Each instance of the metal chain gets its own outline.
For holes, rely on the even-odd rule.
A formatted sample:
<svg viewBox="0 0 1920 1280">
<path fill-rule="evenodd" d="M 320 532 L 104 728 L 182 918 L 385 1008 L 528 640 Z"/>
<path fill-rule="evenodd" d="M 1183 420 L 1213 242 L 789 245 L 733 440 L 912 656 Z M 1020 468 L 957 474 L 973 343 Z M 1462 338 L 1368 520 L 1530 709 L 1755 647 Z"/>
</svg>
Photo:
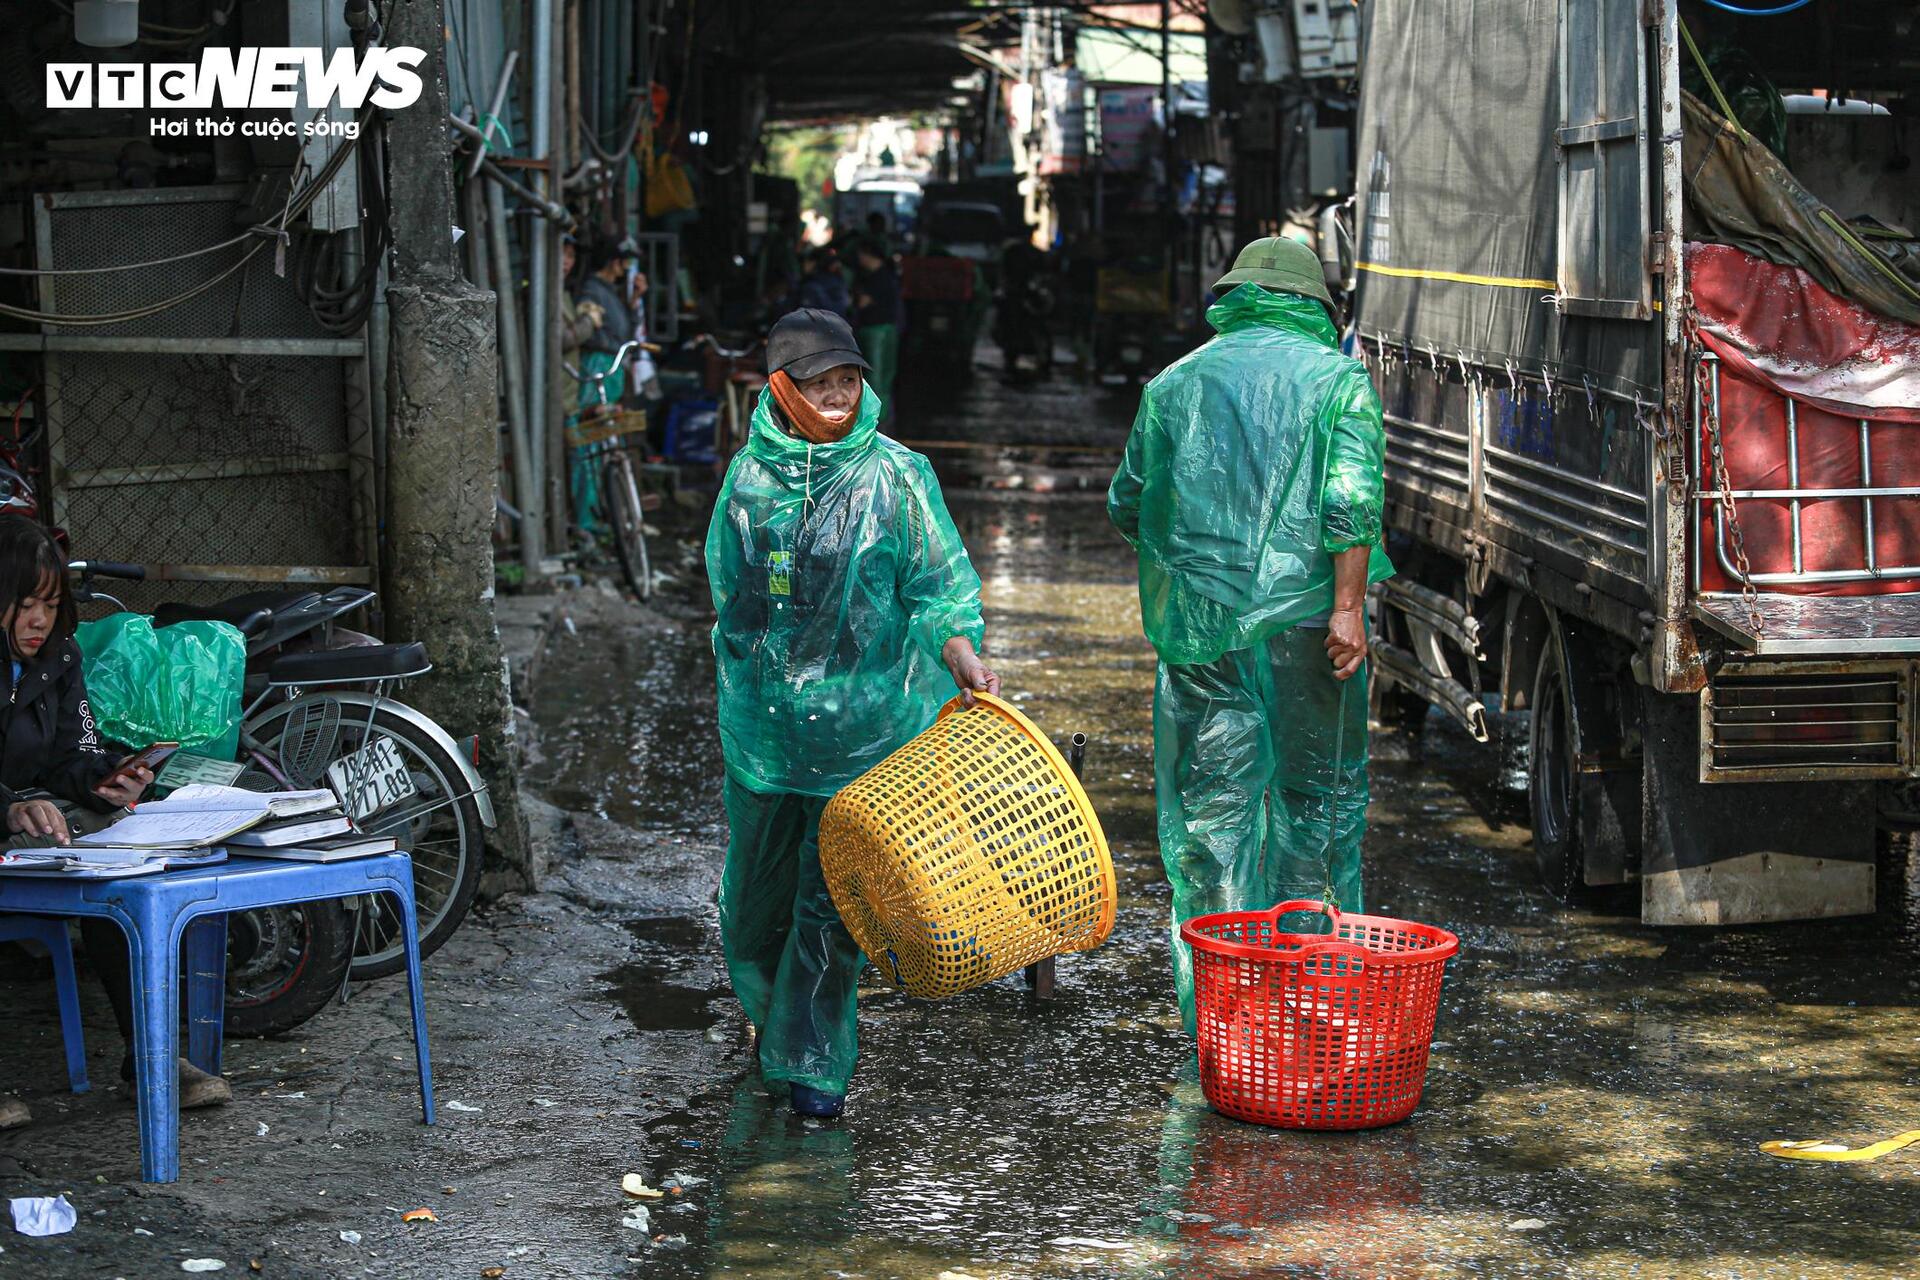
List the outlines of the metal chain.
<svg viewBox="0 0 1920 1280">
<path fill-rule="evenodd" d="M 1690 290 L 1684 297 L 1684 324 L 1694 371 L 1695 390 L 1707 436 L 1718 497 L 1717 502 L 1729 532 L 1735 565 L 1740 580 L 1743 603 L 1755 636 L 1763 635 L 1766 630 L 1733 495 L 1733 486 L 1724 454 L 1717 399 L 1712 395 L 1712 381 L 1704 355 L 1707 348 L 1701 336 Z"/>
</svg>

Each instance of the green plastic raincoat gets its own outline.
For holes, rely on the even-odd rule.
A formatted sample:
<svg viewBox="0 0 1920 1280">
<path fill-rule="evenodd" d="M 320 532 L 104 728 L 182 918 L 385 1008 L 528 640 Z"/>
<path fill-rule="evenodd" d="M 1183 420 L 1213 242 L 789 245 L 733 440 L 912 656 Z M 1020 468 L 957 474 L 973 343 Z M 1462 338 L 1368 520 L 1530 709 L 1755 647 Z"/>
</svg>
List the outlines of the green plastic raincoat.
<svg viewBox="0 0 1920 1280">
<path fill-rule="evenodd" d="M 844 1094 L 855 1058 L 854 997 L 861 959 L 827 893 L 819 867 L 816 829 L 826 799 L 924 729 L 955 690 L 941 651 L 954 636 L 982 642 L 980 585 L 926 458 L 877 433 L 882 402 L 869 385 L 847 438 L 831 445 L 812 445 L 785 432 L 767 391 L 759 399 L 746 449 L 732 460 L 705 544 L 716 619 L 713 635 L 731 834 L 720 894 L 723 939 L 735 990 L 761 1035 L 759 1053 L 765 1079 Z"/>
<path fill-rule="evenodd" d="M 1370 546 L 1369 582 L 1392 575 L 1381 540 L 1384 441 L 1380 403 L 1362 364 L 1338 353 L 1336 332 L 1319 302 L 1247 284 L 1230 291 L 1207 312 L 1218 336 L 1149 383 L 1109 496 L 1109 515 L 1138 553 L 1143 626 L 1160 657 L 1155 709 L 1156 790 L 1162 855 L 1172 887 L 1176 986 L 1189 1029 L 1193 1023 L 1190 958 L 1177 933 L 1183 920 L 1215 911 L 1264 909 L 1290 897 L 1321 898 L 1330 883 L 1344 911 L 1361 907 L 1360 848 L 1366 802 L 1366 684 L 1364 671 L 1341 688 L 1323 647 L 1323 619 L 1333 606 L 1333 555 Z"/>
</svg>

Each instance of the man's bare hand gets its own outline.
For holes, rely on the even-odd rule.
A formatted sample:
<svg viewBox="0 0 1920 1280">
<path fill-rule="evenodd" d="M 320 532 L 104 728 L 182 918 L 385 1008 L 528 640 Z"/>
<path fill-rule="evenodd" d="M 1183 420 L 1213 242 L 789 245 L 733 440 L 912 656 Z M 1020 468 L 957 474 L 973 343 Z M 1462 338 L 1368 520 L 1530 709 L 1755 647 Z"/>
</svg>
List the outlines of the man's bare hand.
<svg viewBox="0 0 1920 1280">
<path fill-rule="evenodd" d="M 1364 610 L 1357 609 L 1336 609 L 1329 615 L 1325 646 L 1334 669 L 1335 679 L 1342 681 L 1347 680 L 1359 670 L 1367 656 L 1368 648 Z"/>
</svg>

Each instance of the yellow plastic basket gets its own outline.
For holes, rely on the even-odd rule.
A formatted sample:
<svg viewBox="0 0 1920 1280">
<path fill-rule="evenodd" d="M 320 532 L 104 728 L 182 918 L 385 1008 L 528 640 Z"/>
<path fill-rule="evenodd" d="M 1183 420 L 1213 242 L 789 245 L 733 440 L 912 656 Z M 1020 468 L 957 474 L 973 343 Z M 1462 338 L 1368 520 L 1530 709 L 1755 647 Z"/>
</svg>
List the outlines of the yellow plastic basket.
<svg viewBox="0 0 1920 1280">
<path fill-rule="evenodd" d="M 822 867 L 830 893 L 850 933 L 887 979 L 919 998 L 947 998 L 1058 953 L 1095 948 L 1107 939 L 1115 920 L 1115 878 L 1107 841 L 1083 789 L 1050 741 L 1014 707 L 991 695 L 975 694 L 980 705 L 965 710 L 958 698 L 946 705 L 936 723 L 835 795 L 824 810 L 818 837 Z"/>
</svg>

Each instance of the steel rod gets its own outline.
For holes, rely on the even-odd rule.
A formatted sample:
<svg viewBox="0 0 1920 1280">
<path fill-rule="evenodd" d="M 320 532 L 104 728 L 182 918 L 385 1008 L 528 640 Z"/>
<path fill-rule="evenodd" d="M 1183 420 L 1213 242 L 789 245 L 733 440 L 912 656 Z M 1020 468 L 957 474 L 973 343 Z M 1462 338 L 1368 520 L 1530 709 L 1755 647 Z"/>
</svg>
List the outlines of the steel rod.
<svg viewBox="0 0 1920 1280">
<path fill-rule="evenodd" d="M 540 579 L 544 537 L 544 497 L 535 483 L 523 361 L 524 353 L 518 315 L 518 292 L 512 266 L 511 246 L 504 201 L 499 184 L 486 184 L 489 237 L 498 309 L 501 380 L 513 456 L 512 465 L 516 499 L 524 517 L 519 521 L 521 559 L 527 582 Z"/>
<path fill-rule="evenodd" d="M 499 118 L 519 56 L 518 48 L 509 52 L 502 68 L 487 114 L 479 120 L 480 143 L 469 163 L 465 176 L 470 180 L 477 175 L 490 149 L 488 121 L 498 126 Z"/>
<path fill-rule="evenodd" d="M 1789 488 L 1797 492 L 1800 488 L 1797 425 L 1797 416 L 1794 402 L 1790 397 L 1785 401 L 1788 454 Z M 1790 501 L 1791 533 L 1791 545 L 1793 572 L 1800 573 L 1804 570 L 1801 522 L 1802 507 L 1799 499 L 1795 498 Z M 1725 435 L 1725 423 L 1721 434 Z"/>
<path fill-rule="evenodd" d="M 1873 507 L 1873 498 L 1871 494 L 1862 494 L 1865 565 L 1869 572 L 1877 572 Z M 1872 489 L 1872 463 L 1868 420 L 1863 418 L 1860 422 L 1860 432 L 1861 480 L 1863 489 Z"/>
</svg>

